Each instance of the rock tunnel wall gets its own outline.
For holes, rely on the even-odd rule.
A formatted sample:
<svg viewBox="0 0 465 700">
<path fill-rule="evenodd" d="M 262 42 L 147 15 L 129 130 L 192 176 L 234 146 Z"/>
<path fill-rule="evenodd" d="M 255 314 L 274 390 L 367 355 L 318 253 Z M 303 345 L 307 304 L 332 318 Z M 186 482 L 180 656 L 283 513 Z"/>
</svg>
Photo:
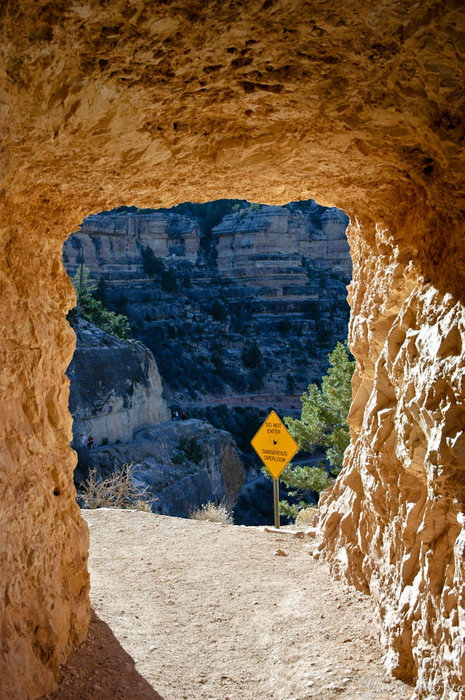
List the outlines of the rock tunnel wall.
<svg viewBox="0 0 465 700">
<path fill-rule="evenodd" d="M 235 197 L 273 204 L 312 197 L 324 205 L 341 207 L 350 215 L 354 271 L 350 340 L 358 362 L 351 415 L 352 441 L 343 473 L 325 499 L 322 527 L 327 555 L 335 571 L 375 596 L 391 669 L 416 684 L 419 697 L 463 697 L 464 541 L 460 515 L 463 509 L 463 332 L 465 258 L 463 250 L 464 204 L 464 11 L 459 0 L 380 0 L 344 0 L 337 4 L 286 0 L 122 2 L 86 0 L 78 4 L 5 0 L 0 9 L 0 107 L 2 142 L 0 301 L 2 311 L 0 527 L 1 544 L 0 605 L 1 617 L 0 698 L 35 698 L 54 687 L 60 663 L 85 636 L 89 614 L 86 529 L 73 499 L 71 435 L 66 368 L 73 353 L 73 338 L 64 316 L 74 299 L 61 264 L 61 244 L 87 214 L 118 205 L 169 206 L 180 201 Z"/>
</svg>

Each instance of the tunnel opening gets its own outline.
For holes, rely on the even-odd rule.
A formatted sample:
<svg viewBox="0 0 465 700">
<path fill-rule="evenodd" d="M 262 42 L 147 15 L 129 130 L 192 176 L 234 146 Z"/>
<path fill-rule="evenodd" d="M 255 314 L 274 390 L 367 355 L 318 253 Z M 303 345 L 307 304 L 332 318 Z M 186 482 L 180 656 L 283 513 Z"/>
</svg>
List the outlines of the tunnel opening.
<svg viewBox="0 0 465 700">
<path fill-rule="evenodd" d="M 340 209 L 324 207 L 311 200 L 294 202 L 281 206 L 262 205 L 235 199 L 196 204 L 188 202 L 164 210 L 123 206 L 88 217 L 63 245 L 63 262 L 77 292 L 78 306 L 68 316 L 77 336 L 77 347 L 67 375 L 71 378 L 70 409 L 74 419 L 73 445 L 79 455 L 74 477 L 82 506 L 87 500 L 82 494 L 91 471 L 106 479 L 127 462 L 135 463 L 134 480 L 151 492 L 153 512 L 184 517 L 210 500 L 227 502 L 237 524 L 259 525 L 273 522 L 271 483 L 265 476 L 249 442 L 270 410 L 278 410 L 282 416 L 300 417 L 301 396 L 311 382 L 319 384 L 328 367 L 328 353 L 347 338 L 348 311 L 346 288 L 351 278 L 351 263 L 346 231 L 349 219 Z M 293 463 L 315 465 L 332 474 L 321 445 L 311 454 L 302 452 Z M 288 489 L 281 483 L 282 497 L 296 504 L 304 498 L 313 505 L 319 498 L 315 490 L 289 498 Z M 156 427 L 172 418 L 184 419 L 174 435 L 167 439 L 176 426 Z M 226 459 L 220 435 L 225 431 L 233 437 Z M 171 444 L 163 454 L 156 446 L 163 439 Z M 214 437 L 205 435 L 205 423 L 215 428 Z M 151 372 L 150 352 L 157 364 Z M 216 453 L 214 459 L 207 456 L 210 448 Z M 197 431 L 190 421 L 197 420 Z"/>
</svg>

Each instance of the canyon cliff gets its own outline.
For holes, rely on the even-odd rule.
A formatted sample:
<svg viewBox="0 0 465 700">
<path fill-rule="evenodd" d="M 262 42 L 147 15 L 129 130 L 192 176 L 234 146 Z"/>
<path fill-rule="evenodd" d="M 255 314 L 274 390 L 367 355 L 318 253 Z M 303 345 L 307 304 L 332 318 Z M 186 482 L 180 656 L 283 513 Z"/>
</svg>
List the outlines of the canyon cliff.
<svg viewBox="0 0 465 700">
<path fill-rule="evenodd" d="M 156 513 L 185 517 L 208 502 L 224 503 L 229 511 L 234 507 L 244 482 L 244 470 L 230 434 L 216 429 L 208 423 L 193 419 L 156 425 L 137 431 L 130 442 L 112 445 L 89 451 L 86 456 L 86 465 L 95 471 L 97 478 L 104 478 L 112 474 L 116 468 L 128 463 L 133 464 L 134 482 L 150 503 L 152 511 Z"/>
<path fill-rule="evenodd" d="M 349 219 L 341 210 L 322 207 L 311 201 L 274 207 L 224 200 L 203 205 L 186 203 L 167 211 L 153 210 L 139 211 L 134 207 L 87 217 L 78 231 L 70 236 L 64 247 L 63 256 L 68 273 L 74 277 L 81 263 L 87 267 L 110 307 L 129 316 L 133 336 L 147 345 L 154 354 L 164 381 L 166 394 L 173 405 L 204 406 L 217 397 L 242 397 L 252 394 L 248 403 L 255 405 L 261 396 L 273 396 L 284 405 L 298 407 L 298 397 L 311 381 L 318 380 L 327 368 L 327 352 L 347 336 L 348 311 L 346 286 L 351 278 L 351 261 L 345 232 Z"/>
<path fill-rule="evenodd" d="M 133 465 L 135 486 L 140 493 L 145 492 L 154 512 L 187 517 L 191 511 L 210 501 L 218 503 L 223 501 L 229 510 L 235 506 L 244 481 L 244 470 L 233 441 L 228 432 L 217 430 L 207 422 L 196 420 L 171 422 L 171 413 L 163 397 L 161 378 L 152 352 L 138 341 L 118 339 L 73 313 L 73 327 L 76 332 L 76 349 L 67 373 L 71 381 L 69 406 L 73 417 L 73 445 L 78 455 L 78 463 L 74 473 L 74 479 L 80 499 L 91 469 L 96 480 L 106 479 L 126 463 Z M 94 444 L 91 449 L 81 443 L 91 435 Z"/>
<path fill-rule="evenodd" d="M 464 90 L 465 14 L 462 2 L 343 0 L 339 3 L 252 0 L 248 2 L 96 3 L 87 0 L 75 5 L 6 0 L 1 6 L 0 91 L 2 182 L 0 187 L 2 344 L 1 415 L 2 474 L 0 611 L 2 618 L 0 669 L 2 698 L 35 699 L 56 686 L 60 665 L 87 634 L 90 613 L 87 570 L 88 532 L 76 503 L 72 477 L 75 464 L 65 371 L 73 355 L 74 335 L 65 318 L 75 299 L 61 261 L 63 242 L 85 216 L 129 202 L 139 207 L 169 207 L 182 200 L 203 201 L 234 197 L 276 205 L 310 198 L 348 212 L 354 269 L 349 299 L 352 307 L 350 340 L 357 362 L 351 423 L 352 437 L 345 468 L 325 500 L 322 527 L 327 558 L 338 574 L 371 594 L 376 602 L 390 669 L 411 682 L 419 699 L 461 700 L 465 697 L 463 479 L 462 445 L 465 248 Z"/>
</svg>

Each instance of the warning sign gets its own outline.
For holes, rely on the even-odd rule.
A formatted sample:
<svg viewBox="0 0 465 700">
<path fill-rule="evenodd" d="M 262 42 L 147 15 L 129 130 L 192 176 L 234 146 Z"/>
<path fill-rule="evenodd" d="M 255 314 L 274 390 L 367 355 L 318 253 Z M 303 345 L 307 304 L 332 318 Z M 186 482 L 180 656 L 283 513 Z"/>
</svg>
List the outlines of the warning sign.
<svg viewBox="0 0 465 700">
<path fill-rule="evenodd" d="M 283 469 L 287 466 L 299 449 L 297 444 L 275 411 L 272 411 L 257 432 L 251 442 L 252 446 L 259 456 L 274 478 L 278 478 Z"/>
</svg>

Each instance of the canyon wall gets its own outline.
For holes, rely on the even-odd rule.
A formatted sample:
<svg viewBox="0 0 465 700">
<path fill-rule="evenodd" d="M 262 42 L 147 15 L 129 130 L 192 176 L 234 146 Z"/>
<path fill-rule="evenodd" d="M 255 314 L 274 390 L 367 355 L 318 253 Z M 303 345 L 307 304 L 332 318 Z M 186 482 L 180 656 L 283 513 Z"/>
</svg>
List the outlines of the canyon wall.
<svg viewBox="0 0 465 700">
<path fill-rule="evenodd" d="M 462 410 L 464 399 L 462 353 L 465 266 L 464 89 L 465 21 L 463 4 L 455 0 L 395 1 L 345 0 L 339 3 L 260 0 L 204 3 L 199 1 L 103 3 L 86 0 L 76 5 L 6 0 L 1 7 L 0 77 L 1 161 L 0 211 L 2 340 L 0 433 L 2 454 L 0 529 L 1 544 L 0 611 L 2 618 L 0 669 L 2 698 L 36 698 L 55 687 L 59 665 L 85 636 L 89 615 L 86 563 L 87 533 L 74 499 L 67 369 L 73 350 L 73 337 L 65 318 L 74 298 L 61 263 L 62 243 L 87 215 L 122 204 L 155 207 L 228 196 L 274 204 L 310 198 L 345 210 L 354 224 L 351 241 L 354 253 L 352 344 L 357 360 L 351 442 L 344 471 L 325 500 L 322 530 L 332 568 L 375 596 L 391 669 L 414 684 L 418 698 L 462 699 L 465 695 L 463 637 L 464 608 Z"/>
<path fill-rule="evenodd" d="M 134 466 L 134 480 L 140 489 L 145 489 L 144 497 L 153 502 L 151 511 L 165 515 L 185 517 L 208 502 L 224 503 L 231 511 L 236 503 L 244 482 L 244 469 L 238 456 L 233 439 L 228 432 L 216 429 L 209 423 L 195 419 L 150 426 L 137 432 L 131 442 L 101 448 L 88 454 L 88 465 L 104 478 L 110 475 L 117 467 L 129 463 Z"/>
<path fill-rule="evenodd" d="M 309 283 L 301 259 L 308 259 L 319 267 L 340 272 L 350 280 L 352 269 L 345 232 L 349 219 L 341 210 L 331 208 L 311 217 L 293 208 L 277 207 L 262 207 L 257 210 L 246 211 L 228 215 L 213 229 L 212 234 L 216 242 L 218 273 L 224 277 L 233 279 L 247 286 L 267 286 L 269 295 L 274 288 L 276 296 L 290 295 L 293 287 L 299 297 L 299 287 Z M 290 285 L 289 290 L 282 289 Z"/>
<path fill-rule="evenodd" d="M 465 311 L 456 296 L 420 279 L 411 266 L 402 264 L 402 254 L 386 231 L 376 230 L 371 251 L 356 228 L 352 228 L 350 235 L 356 266 L 350 292 L 353 313 L 349 340 L 358 362 L 353 384 L 353 402 L 349 416 L 352 440 L 345 457 L 345 468 L 331 490 L 320 498 L 325 551 L 335 573 L 376 597 L 383 641 L 387 648 L 386 666 L 396 675 L 416 685 L 420 697 L 463 698 L 465 684 L 463 611 L 465 606 L 463 504 L 465 480 L 463 465 L 465 442 L 464 361 Z"/>
<path fill-rule="evenodd" d="M 78 231 L 70 236 L 64 245 L 63 260 L 70 276 L 75 276 L 81 262 L 90 270 L 94 286 L 102 284 L 106 305 L 130 318 L 131 336 L 146 344 L 154 354 L 165 384 L 165 394 L 172 405 L 194 408 L 223 397 L 233 402 L 248 397 L 252 407 L 261 397 L 282 396 L 275 409 L 300 408 L 299 397 L 311 381 L 317 381 L 327 370 L 327 355 L 337 342 L 347 339 L 348 310 L 346 287 L 351 277 L 351 262 L 346 234 L 348 218 L 340 209 L 322 207 L 311 201 L 277 207 L 229 201 L 200 205 L 182 204 L 183 216 L 176 208 L 166 211 L 128 211 L 124 209 L 86 217 Z M 252 346 L 260 356 L 243 359 Z M 264 397 L 267 407 L 273 399 Z M 147 251 L 151 251 L 153 257 L 147 260 Z"/>
</svg>

